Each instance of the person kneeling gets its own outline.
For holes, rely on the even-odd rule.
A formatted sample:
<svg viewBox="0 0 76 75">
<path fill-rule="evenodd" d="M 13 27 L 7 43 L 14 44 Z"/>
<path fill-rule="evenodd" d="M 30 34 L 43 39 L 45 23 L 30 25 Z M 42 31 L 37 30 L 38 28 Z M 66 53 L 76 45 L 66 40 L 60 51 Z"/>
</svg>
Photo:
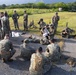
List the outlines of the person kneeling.
<svg viewBox="0 0 76 75">
<path fill-rule="evenodd" d="M 32 54 L 35 53 L 35 49 L 28 44 L 30 43 L 28 39 L 25 39 L 21 42 L 23 42 L 20 46 L 21 53 L 20 56 L 25 59 L 29 59 L 28 60 L 30 59 Z"/>
<path fill-rule="evenodd" d="M 3 62 L 10 61 L 14 60 L 12 59 L 11 58 L 15 53 L 16 52 L 13 48 L 12 42 L 9 40 L 9 36 L 10 35 L 6 34 L 3 40 L 0 41 L 0 44 L 1 56 Z"/>
<path fill-rule="evenodd" d="M 38 47 L 40 48 L 36 50 L 36 53 L 33 53 L 31 57 L 31 62 L 29 70 L 30 74 L 31 75 L 43 75 L 43 67 L 42 69 L 43 64 L 43 60 L 42 47 Z"/>
<path fill-rule="evenodd" d="M 59 45 L 55 43 L 55 39 L 49 40 L 50 44 L 47 46 L 46 51 L 47 49 L 51 60 L 52 61 L 56 61 L 60 59 L 61 55 L 61 53 Z"/>
</svg>

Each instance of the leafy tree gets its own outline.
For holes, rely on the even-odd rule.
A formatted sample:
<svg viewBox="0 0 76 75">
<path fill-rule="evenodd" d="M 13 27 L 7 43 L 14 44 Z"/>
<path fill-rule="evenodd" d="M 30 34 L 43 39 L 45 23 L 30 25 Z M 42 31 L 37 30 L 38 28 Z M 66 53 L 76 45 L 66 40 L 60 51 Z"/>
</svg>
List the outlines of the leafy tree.
<svg viewBox="0 0 76 75">
<path fill-rule="evenodd" d="M 42 2 L 38 2 L 37 5 L 37 7 L 41 9 L 46 7 L 45 3 Z"/>
</svg>

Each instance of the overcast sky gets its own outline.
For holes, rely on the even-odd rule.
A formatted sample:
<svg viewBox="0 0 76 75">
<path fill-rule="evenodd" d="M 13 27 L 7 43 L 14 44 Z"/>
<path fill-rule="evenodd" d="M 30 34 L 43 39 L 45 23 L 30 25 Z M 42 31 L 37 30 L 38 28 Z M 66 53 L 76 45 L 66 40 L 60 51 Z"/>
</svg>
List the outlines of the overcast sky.
<svg viewBox="0 0 76 75">
<path fill-rule="evenodd" d="M 0 5 L 4 4 L 8 5 L 13 4 L 23 4 L 27 3 L 31 2 L 29 3 L 39 1 L 49 2 L 50 1 L 50 3 L 53 2 L 71 2 L 72 1 L 72 2 L 76 1 L 76 0 L 4 0 L 0 0 Z"/>
</svg>

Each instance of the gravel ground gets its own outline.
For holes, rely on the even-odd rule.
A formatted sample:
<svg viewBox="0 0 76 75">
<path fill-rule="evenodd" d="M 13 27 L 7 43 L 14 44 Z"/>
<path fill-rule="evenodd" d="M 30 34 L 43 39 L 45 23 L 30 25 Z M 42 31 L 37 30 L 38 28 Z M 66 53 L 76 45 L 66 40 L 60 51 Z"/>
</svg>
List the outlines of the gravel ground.
<svg viewBox="0 0 76 75">
<path fill-rule="evenodd" d="M 14 56 L 13 57 L 14 61 L 12 62 L 2 63 L 1 59 L 0 62 L 0 75 L 29 75 L 29 70 L 28 72 L 29 69 L 30 61 L 22 59 L 20 56 L 20 51 L 19 47 L 21 43 L 21 39 L 22 40 L 30 35 L 28 34 L 26 34 L 20 37 L 11 38 L 12 41 L 15 49 L 16 49 L 16 52 Z M 76 75 L 76 67 L 71 68 L 70 66 L 65 63 L 59 62 L 59 63 L 52 67 L 53 68 L 44 75 Z M 70 56 L 76 58 L 76 47 L 75 49 L 76 45 L 76 40 L 74 39 L 64 39 L 65 41 L 65 45 L 64 54 L 68 56 Z M 42 46 L 45 51 L 46 45 L 43 46 L 39 44 L 29 44 L 31 45 L 35 48 L 37 49 L 39 46 Z"/>
</svg>

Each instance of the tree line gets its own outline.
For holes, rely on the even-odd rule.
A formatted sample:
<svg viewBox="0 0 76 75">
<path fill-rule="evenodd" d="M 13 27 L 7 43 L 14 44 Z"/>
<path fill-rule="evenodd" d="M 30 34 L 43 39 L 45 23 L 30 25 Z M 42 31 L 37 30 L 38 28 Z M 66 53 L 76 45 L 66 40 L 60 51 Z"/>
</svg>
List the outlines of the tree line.
<svg viewBox="0 0 76 75">
<path fill-rule="evenodd" d="M 17 8 L 32 8 L 45 9 L 55 9 L 62 8 L 64 12 L 65 11 L 76 11 L 76 2 L 68 3 L 61 2 L 49 4 L 41 3 L 43 2 L 37 2 L 39 3 L 34 3 L 20 4 L 14 4 L 8 5 L 4 4 L 0 5 L 0 9 L 5 9 L 6 8 L 10 9 Z"/>
</svg>

